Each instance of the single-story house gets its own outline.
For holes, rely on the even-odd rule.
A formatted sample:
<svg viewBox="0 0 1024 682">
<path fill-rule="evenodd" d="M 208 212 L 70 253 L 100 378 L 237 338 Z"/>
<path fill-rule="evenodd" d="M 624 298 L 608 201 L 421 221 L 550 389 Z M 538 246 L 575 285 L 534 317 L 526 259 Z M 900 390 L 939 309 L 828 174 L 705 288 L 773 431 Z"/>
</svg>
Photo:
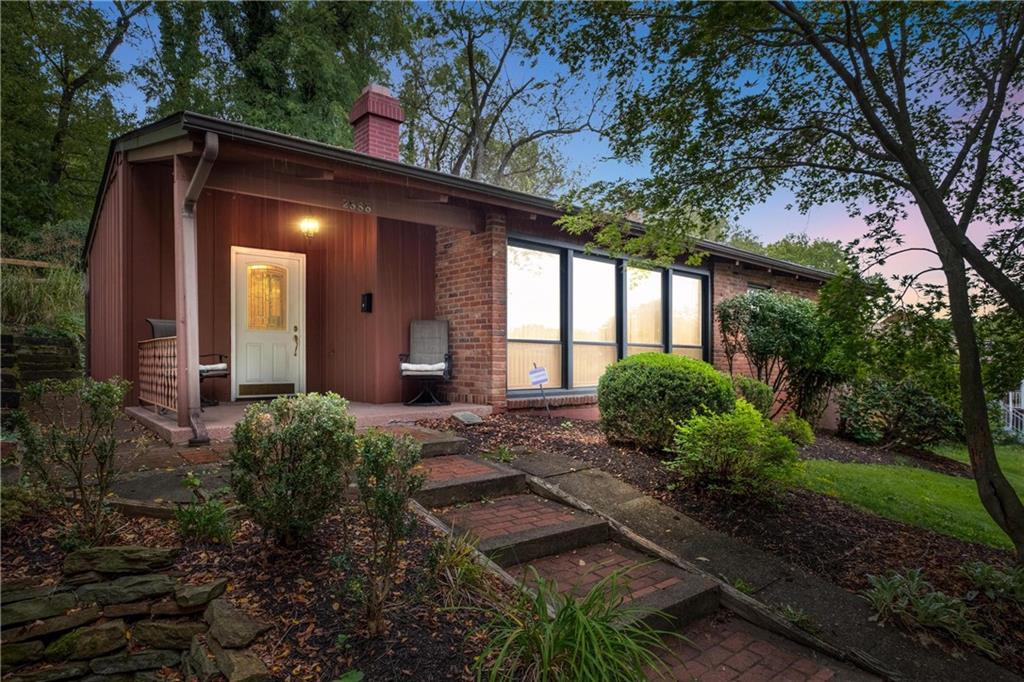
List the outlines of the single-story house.
<svg viewBox="0 0 1024 682">
<path fill-rule="evenodd" d="M 752 287 L 771 287 L 813 297 L 829 273 L 712 242 L 699 243 L 703 262 L 648 271 L 584 249 L 585 240 L 563 233 L 553 223 L 561 214 L 554 201 L 399 162 L 402 108 L 385 88 L 369 86 L 350 112 L 356 145 L 354 151 L 189 112 L 177 113 L 113 139 L 83 254 L 87 273 L 87 359 L 89 375 L 99 379 L 119 375 L 134 382 L 130 400 L 176 413 L 177 424 L 203 437 L 201 397 L 225 402 L 307 391 L 333 391 L 361 403 L 398 403 L 417 389 L 399 376 L 398 354 L 407 351 L 412 320 L 447 319 L 453 374 L 442 389 L 448 400 L 489 405 L 498 410 L 537 406 L 539 393 L 527 374 L 534 365 L 547 369 L 546 395 L 555 405 L 592 403 L 598 379 L 607 363 L 637 352 L 676 352 L 726 367 L 714 333 L 713 303 Z M 228 368 L 222 377 L 199 382 L 199 364 L 224 361 Z M 173 337 L 155 333 L 148 320 L 172 320 Z"/>
</svg>

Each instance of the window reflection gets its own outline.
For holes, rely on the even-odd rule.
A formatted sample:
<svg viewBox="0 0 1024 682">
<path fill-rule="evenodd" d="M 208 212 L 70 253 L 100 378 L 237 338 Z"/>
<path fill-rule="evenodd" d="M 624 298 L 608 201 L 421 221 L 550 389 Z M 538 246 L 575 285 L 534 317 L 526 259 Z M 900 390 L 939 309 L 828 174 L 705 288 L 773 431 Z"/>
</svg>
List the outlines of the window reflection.
<svg viewBox="0 0 1024 682">
<path fill-rule="evenodd" d="M 626 299 L 627 303 L 627 339 L 629 344 L 649 344 L 659 346 L 663 343 L 662 326 L 662 273 L 658 271 L 628 267 Z"/>
<path fill-rule="evenodd" d="M 546 368 L 550 380 L 546 387 L 561 387 L 562 332 L 561 325 L 561 259 L 558 253 L 525 248 L 509 245 L 507 251 L 507 385 L 509 389 L 532 389 L 527 372 L 535 366 Z"/>
<path fill-rule="evenodd" d="M 702 301 L 701 282 L 698 278 L 675 274 L 672 278 L 672 346 L 700 346 L 702 342 L 702 321 L 701 317 Z"/>
</svg>

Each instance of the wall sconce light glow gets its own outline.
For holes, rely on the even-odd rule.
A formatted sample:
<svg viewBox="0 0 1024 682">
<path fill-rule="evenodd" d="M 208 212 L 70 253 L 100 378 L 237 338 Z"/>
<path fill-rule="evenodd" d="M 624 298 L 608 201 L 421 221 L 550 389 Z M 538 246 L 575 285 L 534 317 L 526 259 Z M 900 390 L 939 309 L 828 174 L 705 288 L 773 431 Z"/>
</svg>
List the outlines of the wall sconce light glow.
<svg viewBox="0 0 1024 682">
<path fill-rule="evenodd" d="M 304 217 L 299 222 L 299 228 L 302 234 L 308 239 L 310 239 L 318 233 L 320 229 L 320 219 L 313 217 Z"/>
</svg>

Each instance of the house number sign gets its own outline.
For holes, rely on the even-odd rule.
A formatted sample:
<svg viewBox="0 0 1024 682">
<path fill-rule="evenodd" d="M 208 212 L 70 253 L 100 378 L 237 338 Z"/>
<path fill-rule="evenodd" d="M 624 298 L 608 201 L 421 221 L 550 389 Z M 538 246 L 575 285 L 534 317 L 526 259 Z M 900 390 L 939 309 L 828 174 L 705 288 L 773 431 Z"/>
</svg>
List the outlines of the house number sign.
<svg viewBox="0 0 1024 682">
<path fill-rule="evenodd" d="M 368 213 L 372 213 L 372 207 L 370 204 L 363 202 L 343 199 L 341 203 L 342 209 L 353 212 Z"/>
</svg>

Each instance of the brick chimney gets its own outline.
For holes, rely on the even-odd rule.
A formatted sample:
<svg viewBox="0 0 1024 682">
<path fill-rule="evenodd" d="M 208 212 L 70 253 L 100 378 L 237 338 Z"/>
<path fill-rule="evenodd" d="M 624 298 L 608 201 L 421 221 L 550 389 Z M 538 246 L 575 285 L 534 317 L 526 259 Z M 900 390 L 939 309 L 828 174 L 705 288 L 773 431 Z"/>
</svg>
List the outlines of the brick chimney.
<svg viewBox="0 0 1024 682">
<path fill-rule="evenodd" d="M 354 130 L 354 149 L 359 152 L 394 161 L 399 160 L 399 133 L 400 125 L 404 120 L 404 113 L 399 102 L 386 87 L 371 83 L 362 92 L 353 105 L 349 118 Z"/>
</svg>

